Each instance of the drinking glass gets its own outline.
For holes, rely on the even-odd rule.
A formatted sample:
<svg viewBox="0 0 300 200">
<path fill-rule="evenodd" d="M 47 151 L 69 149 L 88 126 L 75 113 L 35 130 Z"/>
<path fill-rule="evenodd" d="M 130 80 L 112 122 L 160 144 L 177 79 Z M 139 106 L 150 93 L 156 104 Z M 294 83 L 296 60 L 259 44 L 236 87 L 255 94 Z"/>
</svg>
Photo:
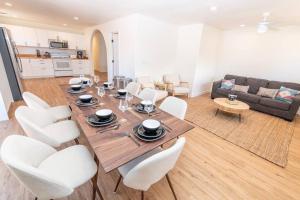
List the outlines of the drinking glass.
<svg viewBox="0 0 300 200">
<path fill-rule="evenodd" d="M 89 87 L 92 87 L 93 85 L 93 80 L 91 79 L 89 79 L 88 82 Z"/>
<path fill-rule="evenodd" d="M 121 99 L 119 105 L 119 109 L 123 112 L 125 112 L 128 108 L 128 103 L 126 99 L 124 100 Z"/>
<path fill-rule="evenodd" d="M 100 77 L 97 75 L 94 76 L 94 81 L 96 85 L 97 86 L 100 80 Z"/>
<path fill-rule="evenodd" d="M 127 92 L 126 97 L 127 102 L 128 100 L 129 106 L 131 106 L 131 102 L 133 98 L 133 95 L 131 93 Z"/>
<path fill-rule="evenodd" d="M 97 95 L 101 97 L 101 98 L 105 95 L 105 91 L 104 87 L 99 87 L 97 93 L 99 94 Z"/>
<path fill-rule="evenodd" d="M 145 104 L 144 109 L 148 114 L 149 117 L 150 115 L 150 113 L 153 109 L 153 104 L 148 104 L 150 105 L 146 105 Z"/>
</svg>

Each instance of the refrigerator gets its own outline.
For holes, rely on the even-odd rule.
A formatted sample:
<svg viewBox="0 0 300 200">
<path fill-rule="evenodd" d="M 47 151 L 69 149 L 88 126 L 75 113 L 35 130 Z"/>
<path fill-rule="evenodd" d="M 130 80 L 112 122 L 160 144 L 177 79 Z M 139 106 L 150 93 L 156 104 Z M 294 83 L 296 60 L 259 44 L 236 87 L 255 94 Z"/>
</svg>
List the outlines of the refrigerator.
<svg viewBox="0 0 300 200">
<path fill-rule="evenodd" d="M 0 53 L 2 57 L 3 62 L 10 88 L 13 98 L 14 101 L 22 100 L 22 95 L 23 89 L 21 81 L 22 65 L 21 61 L 16 55 L 18 54 L 18 50 L 11 37 L 10 31 L 4 27 L 0 27 Z"/>
</svg>

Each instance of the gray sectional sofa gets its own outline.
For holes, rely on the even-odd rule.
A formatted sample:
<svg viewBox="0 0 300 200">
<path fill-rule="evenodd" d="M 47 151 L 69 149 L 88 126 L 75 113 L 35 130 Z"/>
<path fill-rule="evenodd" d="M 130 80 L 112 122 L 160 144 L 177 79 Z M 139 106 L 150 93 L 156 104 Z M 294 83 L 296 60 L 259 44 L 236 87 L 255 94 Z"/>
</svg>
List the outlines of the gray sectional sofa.
<svg viewBox="0 0 300 200">
<path fill-rule="evenodd" d="M 212 99 L 220 97 L 226 97 L 230 94 L 236 94 L 238 99 L 248 104 L 251 109 L 277 116 L 287 120 L 292 121 L 297 113 L 300 105 L 300 95 L 298 95 L 294 98 L 292 103 L 287 103 L 270 98 L 260 96 L 256 95 L 260 87 L 268 88 L 273 89 L 278 89 L 282 86 L 296 90 L 300 91 L 300 84 L 287 82 L 271 81 L 265 79 L 261 79 L 245 77 L 232 75 L 227 75 L 223 78 L 227 80 L 235 79 L 235 84 L 240 85 L 250 86 L 247 93 L 231 90 L 222 89 L 221 84 L 222 80 L 214 82 L 212 88 L 211 97 Z"/>
</svg>

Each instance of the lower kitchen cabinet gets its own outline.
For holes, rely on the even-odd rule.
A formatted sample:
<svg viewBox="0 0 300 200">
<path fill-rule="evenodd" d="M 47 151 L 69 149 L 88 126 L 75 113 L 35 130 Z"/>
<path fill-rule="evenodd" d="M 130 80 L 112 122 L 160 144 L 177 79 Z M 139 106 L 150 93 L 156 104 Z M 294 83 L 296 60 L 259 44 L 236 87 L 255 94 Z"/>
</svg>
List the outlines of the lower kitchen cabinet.
<svg viewBox="0 0 300 200">
<path fill-rule="evenodd" d="M 54 72 L 52 60 L 50 59 L 23 59 L 23 58 L 21 59 L 22 63 L 22 69 L 23 67 L 22 73 L 22 77 L 25 78 L 33 78 L 48 77 L 52 77 L 54 76 Z"/>
<path fill-rule="evenodd" d="M 79 59 L 75 59 L 71 61 L 71 65 L 73 70 L 73 75 L 89 75 L 91 71 L 91 68 L 89 60 Z"/>
</svg>

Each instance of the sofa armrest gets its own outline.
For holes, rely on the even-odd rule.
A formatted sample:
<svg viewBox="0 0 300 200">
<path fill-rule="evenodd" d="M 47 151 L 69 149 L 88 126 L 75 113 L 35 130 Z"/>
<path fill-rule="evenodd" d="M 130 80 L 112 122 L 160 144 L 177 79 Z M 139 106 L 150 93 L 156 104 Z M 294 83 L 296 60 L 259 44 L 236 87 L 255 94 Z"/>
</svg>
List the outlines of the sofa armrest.
<svg viewBox="0 0 300 200">
<path fill-rule="evenodd" d="M 217 89 L 221 87 L 222 80 L 217 81 L 213 82 L 212 89 L 212 93 L 216 91 Z"/>
<path fill-rule="evenodd" d="M 293 102 L 292 102 L 290 107 L 290 111 L 292 114 L 296 114 L 297 113 L 300 106 L 300 95 L 297 95 L 297 96 L 293 98 Z"/>
</svg>

